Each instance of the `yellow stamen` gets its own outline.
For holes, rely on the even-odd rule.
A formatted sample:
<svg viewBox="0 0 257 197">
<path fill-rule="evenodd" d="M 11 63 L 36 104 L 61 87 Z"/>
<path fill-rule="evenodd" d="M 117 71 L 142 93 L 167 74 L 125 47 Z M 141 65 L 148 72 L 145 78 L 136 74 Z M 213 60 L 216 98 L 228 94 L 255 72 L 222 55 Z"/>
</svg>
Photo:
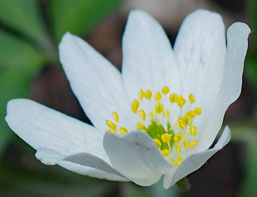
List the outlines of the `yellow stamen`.
<svg viewBox="0 0 257 197">
<path fill-rule="evenodd" d="M 179 143 L 182 138 L 182 135 L 180 133 L 176 133 L 173 138 L 174 142 Z"/>
<path fill-rule="evenodd" d="M 176 102 L 177 94 L 173 93 L 171 94 L 170 95 L 169 99 L 171 103 L 172 103 Z"/>
<path fill-rule="evenodd" d="M 139 94 L 138 96 L 140 100 L 142 100 L 144 96 L 144 92 L 145 91 L 141 90 L 140 89 Z"/>
<path fill-rule="evenodd" d="M 125 134 L 129 132 L 128 131 L 125 127 L 122 127 L 120 128 L 121 134 Z"/>
<path fill-rule="evenodd" d="M 194 112 L 190 110 L 191 111 L 186 112 L 188 113 L 186 114 L 192 118 L 196 117 L 195 116 L 195 113 Z"/>
<path fill-rule="evenodd" d="M 159 113 L 163 112 L 164 108 L 163 104 L 161 103 L 157 103 L 155 106 L 155 110 L 158 114 Z"/>
<path fill-rule="evenodd" d="M 169 93 L 169 87 L 165 86 L 162 88 L 162 93 L 166 95 L 167 94 Z"/>
<path fill-rule="evenodd" d="M 182 155 L 179 155 L 177 156 L 179 164 L 183 161 L 183 159 Z"/>
<path fill-rule="evenodd" d="M 165 149 L 161 151 L 161 154 L 164 156 L 168 156 L 169 154 L 169 150 Z"/>
<path fill-rule="evenodd" d="M 150 98 L 151 100 L 152 95 L 152 91 L 151 90 L 147 90 L 144 94 L 145 98 L 149 100 Z"/>
<path fill-rule="evenodd" d="M 190 125 L 190 134 L 194 136 L 198 135 L 197 134 L 197 127 L 196 127 L 192 125 L 191 127 Z"/>
<path fill-rule="evenodd" d="M 152 119 L 154 118 L 154 112 L 150 112 L 149 114 Z"/>
<path fill-rule="evenodd" d="M 166 143 L 170 142 L 171 138 L 172 137 L 168 134 L 166 133 L 161 135 L 161 140 Z"/>
<path fill-rule="evenodd" d="M 181 129 L 185 129 L 186 128 L 186 124 L 183 118 L 181 116 L 178 121 L 178 123 Z"/>
<path fill-rule="evenodd" d="M 138 130 L 142 130 L 146 128 L 145 127 L 144 123 L 140 122 L 137 123 L 137 128 Z"/>
<path fill-rule="evenodd" d="M 137 113 L 140 103 L 139 102 L 136 98 L 135 100 L 133 100 L 131 107 L 132 111 L 135 113 Z"/>
<path fill-rule="evenodd" d="M 181 109 L 186 102 L 186 99 L 182 96 L 178 96 L 176 100 L 176 101 L 180 108 L 181 106 Z"/>
<path fill-rule="evenodd" d="M 169 118 L 170 118 L 170 111 L 168 110 L 166 110 L 166 117 Z"/>
<path fill-rule="evenodd" d="M 117 128 L 116 124 L 109 120 L 106 120 L 106 124 L 113 130 L 115 130 Z"/>
<path fill-rule="evenodd" d="M 178 152 L 181 152 L 181 148 L 179 144 L 178 144 L 175 146 L 176 152 L 180 153 Z"/>
<path fill-rule="evenodd" d="M 162 99 L 162 96 L 160 92 L 156 92 L 155 96 L 155 100 L 158 101 Z"/>
<path fill-rule="evenodd" d="M 192 94 L 189 94 L 189 97 L 190 103 L 194 103 L 195 102 L 195 98 L 194 94 L 190 93 Z"/>
<path fill-rule="evenodd" d="M 189 148 L 189 144 L 187 140 L 184 140 L 183 144 L 184 142 L 184 148 Z"/>
<path fill-rule="evenodd" d="M 113 114 L 113 119 L 117 122 L 119 122 L 119 117 L 117 112 L 113 112 L 112 116 Z"/>
<path fill-rule="evenodd" d="M 197 140 L 194 140 L 190 142 L 189 147 L 192 148 L 197 144 Z"/>
<path fill-rule="evenodd" d="M 146 119 L 146 115 L 145 111 L 141 109 L 139 112 L 140 115 L 143 121 L 144 120 Z"/>
<path fill-rule="evenodd" d="M 200 115 L 202 112 L 202 111 L 200 107 L 196 107 L 194 110 L 194 112 L 196 115 Z"/>
<path fill-rule="evenodd" d="M 154 140 L 157 147 L 161 147 L 162 144 L 160 140 L 156 138 Z"/>
</svg>

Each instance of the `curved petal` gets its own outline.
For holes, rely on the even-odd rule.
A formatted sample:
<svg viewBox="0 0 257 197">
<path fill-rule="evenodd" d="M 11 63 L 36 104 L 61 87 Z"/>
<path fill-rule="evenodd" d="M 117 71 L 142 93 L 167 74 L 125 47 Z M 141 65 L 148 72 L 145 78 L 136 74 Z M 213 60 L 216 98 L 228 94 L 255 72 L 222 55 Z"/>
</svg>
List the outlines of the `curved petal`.
<svg viewBox="0 0 257 197">
<path fill-rule="evenodd" d="M 206 163 L 209 158 L 213 156 L 216 152 L 223 148 L 230 140 L 231 139 L 231 135 L 230 128 L 226 127 L 223 132 L 219 140 L 215 146 L 209 150 L 194 154 L 186 158 L 183 162 L 177 169 L 174 173 L 166 174 L 164 178 L 164 188 L 167 189 L 173 185 L 178 181 L 184 177 L 200 168 L 200 167 Z"/>
<path fill-rule="evenodd" d="M 103 134 L 93 127 L 73 118 L 30 100 L 26 99 L 15 99 L 8 102 L 6 120 L 9 126 L 15 133 L 36 150 L 40 148 L 46 148 L 54 150 L 64 155 L 69 155 L 82 152 L 88 152 L 97 156 L 98 157 L 103 159 L 108 162 L 108 158 L 103 148 L 102 142 L 103 142 Z"/>
<path fill-rule="evenodd" d="M 68 33 L 66 33 L 63 37 L 59 47 L 60 53 L 60 59 L 72 89 L 84 110 L 96 128 L 103 132 L 107 130 L 106 120 L 112 118 L 112 111 L 118 111 L 120 120 L 125 123 L 129 120 L 126 115 L 129 109 L 129 103 L 124 91 L 122 84 L 123 84 L 120 72 L 107 60 L 90 46 L 90 45 L 81 39 Z"/>
<path fill-rule="evenodd" d="M 107 154 L 111 162 L 115 169 L 116 169 L 132 181 L 139 185 L 146 186 L 151 185 L 159 180 L 162 175 L 163 174 L 171 171 L 174 167 L 166 161 L 160 153 L 152 139 L 148 135 L 143 132 L 139 131 L 132 131 L 124 136 L 120 136 L 110 133 L 106 133 L 104 137 L 104 147 Z"/>
<path fill-rule="evenodd" d="M 64 155 L 53 150 L 44 148 L 40 149 L 37 150 L 36 154 L 36 158 L 40 160 L 43 163 L 49 165 L 54 165 L 59 164 L 66 161 L 71 163 L 70 165 L 74 164 L 75 165 L 79 165 L 82 167 L 90 167 L 96 169 L 94 170 L 99 170 L 103 172 L 112 174 L 116 176 L 120 177 L 120 179 L 125 181 L 126 179 L 124 177 L 105 161 L 89 153 L 79 153 L 67 156 Z M 84 174 L 84 172 L 83 168 L 77 168 L 76 172 L 80 174 Z M 83 169 L 82 170 L 82 171 L 79 170 Z"/>
<path fill-rule="evenodd" d="M 179 92 L 179 75 L 177 66 L 170 43 L 164 31 L 158 22 L 144 11 L 137 10 L 130 13 L 123 38 L 123 63 L 122 74 L 125 86 L 131 100 L 136 98 L 140 89 L 146 90 L 150 89 L 154 91 L 160 91 L 163 86 L 170 86 L 172 92 Z"/>
<path fill-rule="evenodd" d="M 230 104 L 236 100 L 239 96 L 241 92 L 244 61 L 246 55 L 248 44 L 248 38 L 250 31 L 249 27 L 246 24 L 237 22 L 231 25 L 227 33 L 227 47 L 226 60 L 223 80 L 218 94 L 223 96 L 219 96 L 212 113 L 212 117 L 209 122 L 203 129 L 207 132 L 200 137 L 202 137 L 201 150 L 205 150 L 209 147 L 222 125 L 222 123 L 225 112 Z"/>
</svg>

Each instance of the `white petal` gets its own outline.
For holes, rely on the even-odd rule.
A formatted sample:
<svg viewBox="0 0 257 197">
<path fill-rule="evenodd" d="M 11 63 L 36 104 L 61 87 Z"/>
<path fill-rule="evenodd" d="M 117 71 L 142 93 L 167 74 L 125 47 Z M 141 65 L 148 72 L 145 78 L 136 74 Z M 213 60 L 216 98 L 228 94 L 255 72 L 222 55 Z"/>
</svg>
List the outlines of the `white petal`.
<svg viewBox="0 0 257 197">
<path fill-rule="evenodd" d="M 30 100 L 24 99 L 16 99 L 8 102 L 6 120 L 10 128 L 21 138 L 35 149 L 44 148 L 51 149 L 59 153 L 67 156 L 73 154 L 83 152 L 87 152 L 95 155 L 107 161 L 109 160 L 104 150 L 102 145 L 103 137 L 102 133 L 97 130 L 93 127 L 73 118 Z"/>
<path fill-rule="evenodd" d="M 93 168 L 84 166 L 77 164 L 73 164 L 75 163 L 64 161 L 62 161 L 58 164 L 61 166 L 66 169 L 74 172 L 80 174 L 85 175 L 96 178 L 100 179 L 104 179 L 114 181 L 127 181 L 129 180 L 125 178 L 117 175 Z"/>
<path fill-rule="evenodd" d="M 225 112 L 230 104 L 236 100 L 239 96 L 241 91 L 244 62 L 248 45 L 248 36 L 250 32 L 249 28 L 246 24 L 242 23 L 235 23 L 228 28 L 227 37 L 227 47 L 226 60 L 223 80 L 219 92 L 219 96 L 212 113 L 210 119 L 203 129 L 206 133 L 202 137 L 201 150 L 204 150 L 210 146 L 216 136 L 217 133 L 221 127 L 223 119 Z"/>
<path fill-rule="evenodd" d="M 195 94 L 196 100 L 195 105 L 201 107 L 203 112 L 202 117 L 208 117 L 208 113 L 212 107 L 216 107 L 212 104 L 216 101 L 221 83 L 224 70 L 224 65 L 226 50 L 225 39 L 224 24 L 220 15 L 204 10 L 198 10 L 187 16 L 182 25 L 178 34 L 175 44 L 174 51 L 179 64 L 181 78 L 183 82 L 182 87 L 181 86 L 184 96 L 186 97 L 191 93 Z M 206 120 L 202 120 L 204 125 Z"/>
<path fill-rule="evenodd" d="M 66 33 L 63 37 L 59 47 L 60 53 L 60 59 L 72 89 L 89 118 L 96 127 L 103 132 L 107 130 L 106 120 L 112 118 L 112 112 L 116 111 L 119 113 L 121 121 L 125 123 L 129 119 L 125 116 L 129 109 L 129 104 L 127 96 L 125 94 L 120 72 L 107 60 L 90 46 L 90 45 L 81 39 L 68 33 Z"/>
<path fill-rule="evenodd" d="M 194 154 L 186 158 L 183 162 L 177 169 L 173 175 L 173 173 L 167 174 L 165 175 L 164 180 L 164 188 L 168 189 L 170 187 L 176 183 L 176 182 L 185 177 L 189 174 L 195 171 L 205 164 L 209 158 L 213 156 L 215 153 L 221 149 L 230 141 L 231 137 L 230 128 L 226 127 L 223 132 L 219 140 L 215 146 L 209 150 Z"/>
<path fill-rule="evenodd" d="M 171 87 L 171 91 L 179 92 L 179 77 L 178 70 L 171 46 L 167 37 L 164 31 L 158 22 L 145 12 L 137 10 L 130 13 L 123 38 L 123 64 L 122 73 L 125 85 L 131 100 L 136 98 L 140 89 L 146 90 L 150 89 L 154 91 L 160 91 L 162 87 L 167 85 Z"/>
<path fill-rule="evenodd" d="M 120 136 L 109 133 L 106 133 L 104 137 L 104 147 L 106 152 L 110 159 L 111 163 L 114 167 L 116 169 L 132 181 L 139 185 L 146 186 L 151 185 L 159 180 L 162 174 L 166 173 L 172 170 L 173 166 L 166 161 L 160 153 L 156 146 L 154 142 L 148 135 L 143 132 L 139 131 L 132 131 L 124 136 Z"/>
<path fill-rule="evenodd" d="M 49 165 L 54 165 L 62 163 L 63 161 L 70 162 L 75 165 L 81 165 L 79 166 L 89 167 L 108 173 L 121 177 L 125 180 L 125 179 L 122 175 L 106 162 L 103 160 L 89 153 L 79 153 L 67 156 L 61 154 L 56 151 L 49 149 L 43 148 L 42 150 L 41 148 L 37 150 L 36 157 L 43 163 Z M 84 170 L 83 169 L 80 173 L 80 168 L 78 168 L 76 172 L 80 174 L 84 174 Z"/>
</svg>

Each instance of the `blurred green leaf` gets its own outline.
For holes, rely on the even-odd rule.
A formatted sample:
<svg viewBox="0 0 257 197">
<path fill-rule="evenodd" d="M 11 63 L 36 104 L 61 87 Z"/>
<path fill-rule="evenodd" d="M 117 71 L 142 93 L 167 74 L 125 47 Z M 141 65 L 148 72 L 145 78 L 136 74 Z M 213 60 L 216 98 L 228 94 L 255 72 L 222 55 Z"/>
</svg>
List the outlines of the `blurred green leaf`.
<svg viewBox="0 0 257 197">
<path fill-rule="evenodd" d="M 191 187 L 191 185 L 188 179 L 186 178 L 182 178 L 184 179 L 179 180 L 176 184 L 177 187 L 183 192 L 189 191 Z"/>
<path fill-rule="evenodd" d="M 47 39 L 46 32 L 44 28 L 43 23 L 41 20 L 38 7 L 37 6 L 37 2 L 39 1 L 33 0 L 1 0 L 0 3 L 0 21 L 12 28 L 31 38 L 32 38 L 43 45 L 45 44 Z"/>
<path fill-rule="evenodd" d="M 7 34 L 0 31 L 0 93 L 1 97 L 0 102 L 0 153 L 7 142 L 12 133 L 8 128 L 4 120 L 6 108 L 7 101 L 13 98 L 22 97 L 26 96 L 30 86 L 30 80 L 33 75 L 43 64 L 45 60 L 43 56 L 36 50 L 24 42 Z"/>
<path fill-rule="evenodd" d="M 54 32 L 58 43 L 59 42 L 64 33 L 68 31 L 75 34 L 80 35 L 84 33 L 89 31 L 94 25 L 100 21 L 100 19 L 104 17 L 110 13 L 120 5 L 124 0 L 73 0 L 72 2 L 69 0 L 49 0 L 53 23 Z"/>
<path fill-rule="evenodd" d="M 33 66 L 39 64 L 45 58 L 37 50 L 24 41 L 14 37 L 0 30 L 0 67 L 4 67 L 9 68 L 7 67 L 28 66 Z"/>
<path fill-rule="evenodd" d="M 257 189 L 256 185 L 257 181 L 257 147 L 256 142 L 255 144 L 251 144 L 247 146 L 247 156 L 246 160 L 247 162 L 245 168 L 244 180 L 242 184 L 240 195 L 242 197 L 246 197 L 244 196 L 251 197 L 256 197 L 257 195 Z"/>
</svg>

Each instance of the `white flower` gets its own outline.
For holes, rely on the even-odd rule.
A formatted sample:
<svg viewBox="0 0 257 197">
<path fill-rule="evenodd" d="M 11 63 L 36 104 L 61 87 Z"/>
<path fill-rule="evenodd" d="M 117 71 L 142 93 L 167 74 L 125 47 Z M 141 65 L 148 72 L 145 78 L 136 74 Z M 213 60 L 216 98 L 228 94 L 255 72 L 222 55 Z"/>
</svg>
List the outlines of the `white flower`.
<svg viewBox="0 0 257 197">
<path fill-rule="evenodd" d="M 64 35 L 60 45 L 60 58 L 64 69 L 73 91 L 87 115 L 94 125 L 94 127 L 42 105 L 27 99 L 18 99 L 12 100 L 8 103 L 6 120 L 12 130 L 36 150 L 36 157 L 46 164 L 52 165 L 57 164 L 72 171 L 94 177 L 118 181 L 132 181 L 139 185 L 146 186 L 154 184 L 164 175 L 164 187 L 168 188 L 184 177 L 201 167 L 208 159 L 227 144 L 230 139 L 230 129 L 226 127 L 216 145 L 209 149 L 222 125 L 224 114 L 228 106 L 238 98 L 241 90 L 243 66 L 247 48 L 247 40 L 250 30 L 246 24 L 240 23 L 234 23 L 228 30 L 226 39 L 222 18 L 218 14 L 203 10 L 198 10 L 187 16 L 180 30 L 173 50 L 160 24 L 145 12 L 137 10 L 130 13 L 123 40 L 123 63 L 122 74 L 87 43 L 79 38 L 68 33 Z"/>
</svg>

